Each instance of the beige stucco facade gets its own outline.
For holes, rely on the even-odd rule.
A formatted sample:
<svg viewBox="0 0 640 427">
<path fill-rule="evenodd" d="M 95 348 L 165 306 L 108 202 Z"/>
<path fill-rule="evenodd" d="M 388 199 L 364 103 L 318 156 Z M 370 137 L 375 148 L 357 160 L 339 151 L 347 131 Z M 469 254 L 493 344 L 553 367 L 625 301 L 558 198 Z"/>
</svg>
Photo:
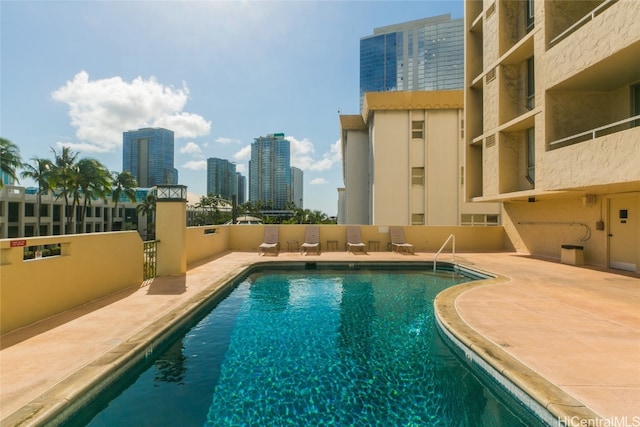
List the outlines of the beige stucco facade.
<svg viewBox="0 0 640 427">
<path fill-rule="evenodd" d="M 465 152 L 463 148 L 463 91 L 414 91 L 408 92 L 365 93 L 362 115 L 344 115 L 340 117 L 343 157 L 344 189 L 340 189 L 340 197 L 345 200 L 339 204 L 338 222 L 344 224 L 452 225 L 458 225 L 474 221 L 477 225 L 498 224 L 499 205 L 495 204 L 471 205 L 464 200 L 464 180 L 461 175 Z"/>
<path fill-rule="evenodd" d="M 466 186 L 467 200 L 475 202 L 503 202 L 502 219 L 514 249 L 545 257 L 560 258 L 562 245 L 583 246 L 585 263 L 634 271 L 640 270 L 640 144 L 640 6 L 631 0 L 559 1 L 466 0 L 465 5 L 465 64 L 466 180 L 476 184 Z"/>
</svg>

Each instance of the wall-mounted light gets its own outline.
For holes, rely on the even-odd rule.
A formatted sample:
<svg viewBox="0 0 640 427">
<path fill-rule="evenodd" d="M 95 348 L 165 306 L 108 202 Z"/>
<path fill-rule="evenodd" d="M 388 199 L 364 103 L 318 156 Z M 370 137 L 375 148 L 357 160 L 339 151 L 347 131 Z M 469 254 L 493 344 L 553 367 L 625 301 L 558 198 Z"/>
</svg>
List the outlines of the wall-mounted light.
<svg viewBox="0 0 640 427">
<path fill-rule="evenodd" d="M 583 196 L 583 206 L 585 206 L 585 207 L 594 205 L 596 202 L 596 195 L 591 194 L 587 194 Z"/>
<path fill-rule="evenodd" d="M 157 191 L 157 201 L 162 202 L 187 202 L 187 187 L 183 185 L 159 185 L 156 187 Z"/>
</svg>

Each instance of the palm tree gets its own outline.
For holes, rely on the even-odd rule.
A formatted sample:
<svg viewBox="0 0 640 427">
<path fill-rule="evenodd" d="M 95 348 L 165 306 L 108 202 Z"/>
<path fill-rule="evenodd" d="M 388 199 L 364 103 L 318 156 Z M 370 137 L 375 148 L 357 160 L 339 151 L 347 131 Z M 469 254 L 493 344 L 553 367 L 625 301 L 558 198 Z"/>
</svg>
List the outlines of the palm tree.
<svg viewBox="0 0 640 427">
<path fill-rule="evenodd" d="M 147 236 L 147 241 L 150 234 L 155 240 L 155 232 L 153 222 L 154 221 L 149 219 L 153 217 L 156 206 L 156 196 L 152 193 L 148 193 L 143 202 L 136 207 L 136 214 L 146 216 L 146 228 L 145 233 Z M 151 232 L 149 232 L 149 228 L 151 228 Z"/>
<path fill-rule="evenodd" d="M 19 148 L 15 144 L 8 140 L 0 137 L 0 172 L 6 174 L 17 182 L 18 180 L 16 169 L 17 169 L 23 166 L 22 160 L 20 155 Z M 4 184 L 3 180 L 0 178 L 0 188 L 3 188 Z"/>
<path fill-rule="evenodd" d="M 24 178 L 35 180 L 38 186 L 37 199 L 37 204 L 36 208 L 37 212 L 37 223 L 36 236 L 40 236 L 41 220 L 41 216 L 40 212 L 41 208 L 41 202 L 42 194 L 48 192 L 50 188 L 49 178 L 50 178 L 53 165 L 50 160 L 41 158 L 33 158 L 34 165 L 29 164 L 27 163 L 22 166 L 26 169 L 20 174 Z"/>
<path fill-rule="evenodd" d="M 85 158 L 78 161 L 74 171 L 75 179 L 75 184 L 73 190 L 74 198 L 73 196 L 75 206 L 79 206 L 81 196 L 83 199 L 82 208 L 80 212 L 80 232 L 84 234 L 87 208 L 91 208 L 93 199 L 99 198 L 106 199 L 108 193 L 111 189 L 112 181 L 111 174 L 107 168 L 96 159 Z"/>
<path fill-rule="evenodd" d="M 138 184 L 134 176 L 128 171 L 118 172 L 114 171 L 112 174 L 113 185 L 112 200 L 114 204 L 113 210 L 117 213 L 117 205 L 121 195 L 123 195 L 134 204 L 136 201 L 136 193 L 135 189 L 138 185 Z M 110 227 L 113 229 L 113 220 Z"/>
<path fill-rule="evenodd" d="M 65 211 L 66 223 L 64 233 L 69 233 L 74 214 L 75 206 L 70 198 L 76 186 L 77 176 L 75 169 L 78 154 L 71 151 L 70 147 L 64 146 L 59 154 L 52 147 L 51 150 L 54 155 L 54 159 L 50 185 L 58 191 L 57 197 L 63 196 L 65 201 Z"/>
</svg>

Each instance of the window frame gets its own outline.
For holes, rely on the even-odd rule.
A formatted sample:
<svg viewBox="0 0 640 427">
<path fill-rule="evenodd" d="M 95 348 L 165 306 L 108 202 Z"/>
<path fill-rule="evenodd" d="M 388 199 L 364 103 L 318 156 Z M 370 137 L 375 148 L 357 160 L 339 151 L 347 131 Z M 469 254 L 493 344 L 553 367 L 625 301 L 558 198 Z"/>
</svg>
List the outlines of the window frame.
<svg viewBox="0 0 640 427">
<path fill-rule="evenodd" d="M 529 110 L 533 110 L 535 107 L 535 62 L 533 56 L 526 60 L 526 106 Z"/>
<path fill-rule="evenodd" d="M 525 0 L 525 26 L 528 34 L 534 27 L 535 25 L 535 9 L 534 0 Z"/>
<path fill-rule="evenodd" d="M 533 127 L 525 130 L 526 157 L 526 161 L 527 171 L 525 176 L 528 182 L 533 186 L 535 186 L 535 128 Z"/>
<path fill-rule="evenodd" d="M 412 120 L 411 125 L 411 131 L 412 139 L 424 139 L 424 136 L 425 124 L 424 120 Z"/>
<path fill-rule="evenodd" d="M 423 167 L 412 167 L 411 170 L 411 182 L 412 186 L 424 186 L 425 184 L 425 168 Z"/>
</svg>

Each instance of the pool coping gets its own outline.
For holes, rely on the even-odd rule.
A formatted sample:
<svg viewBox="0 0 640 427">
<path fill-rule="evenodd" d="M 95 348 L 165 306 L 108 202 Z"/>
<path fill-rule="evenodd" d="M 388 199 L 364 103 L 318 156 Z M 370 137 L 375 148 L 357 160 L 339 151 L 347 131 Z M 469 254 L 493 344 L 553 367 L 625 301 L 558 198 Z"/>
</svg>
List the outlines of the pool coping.
<svg viewBox="0 0 640 427">
<path fill-rule="evenodd" d="M 63 422 L 116 381 L 113 374 L 125 371 L 144 359 L 152 356 L 154 348 L 168 335 L 190 321 L 198 312 L 200 308 L 225 291 L 237 280 L 253 268 L 255 264 L 250 263 L 237 270 L 228 273 L 171 310 L 156 320 L 135 333 L 129 339 L 104 353 L 58 383 L 22 407 L 0 420 L 0 425 L 10 425 L 14 426 L 59 424 Z"/>
<path fill-rule="evenodd" d="M 456 298 L 472 289 L 491 285 L 508 283 L 512 280 L 508 277 L 486 272 L 484 273 L 494 277 L 464 283 L 442 290 L 434 300 L 434 312 L 438 326 L 448 339 L 462 351 L 469 362 L 476 365 L 495 380 L 514 397 L 548 425 L 563 425 L 560 420 L 587 420 L 602 419 L 602 417 L 572 396 L 504 350 L 498 345 L 483 336 L 470 326 L 460 315 L 455 305 Z M 483 271 L 467 265 L 466 268 L 476 271 Z"/>
<path fill-rule="evenodd" d="M 184 301 L 178 304 L 159 318 L 137 331 L 128 339 L 91 361 L 0 421 L 9 425 L 42 425 L 67 418 L 79 407 L 113 382 L 108 377 L 118 370 L 127 368 L 152 354 L 152 350 L 166 335 L 177 329 L 198 312 L 198 308 L 208 303 L 238 279 L 256 269 L 266 266 L 306 264 L 361 264 L 374 262 L 378 264 L 429 263 L 429 260 L 400 261 L 396 259 L 382 260 L 323 260 L 319 258 L 291 260 L 276 260 L 247 260 L 224 274 Z M 438 323 L 455 344 L 463 344 L 466 355 L 469 349 L 480 358 L 474 362 L 483 361 L 493 370 L 536 402 L 554 417 L 554 423 L 561 419 L 594 419 L 600 417 L 583 404 L 509 354 L 497 345 L 479 334 L 462 319 L 455 306 L 456 298 L 470 289 L 486 285 L 509 282 L 510 278 L 493 274 L 463 263 L 453 263 L 473 271 L 488 275 L 493 278 L 473 281 L 451 287 L 439 293 L 433 303 Z M 542 416 L 547 423 L 551 418 Z M 443 264 L 453 264 L 442 260 Z"/>
</svg>

